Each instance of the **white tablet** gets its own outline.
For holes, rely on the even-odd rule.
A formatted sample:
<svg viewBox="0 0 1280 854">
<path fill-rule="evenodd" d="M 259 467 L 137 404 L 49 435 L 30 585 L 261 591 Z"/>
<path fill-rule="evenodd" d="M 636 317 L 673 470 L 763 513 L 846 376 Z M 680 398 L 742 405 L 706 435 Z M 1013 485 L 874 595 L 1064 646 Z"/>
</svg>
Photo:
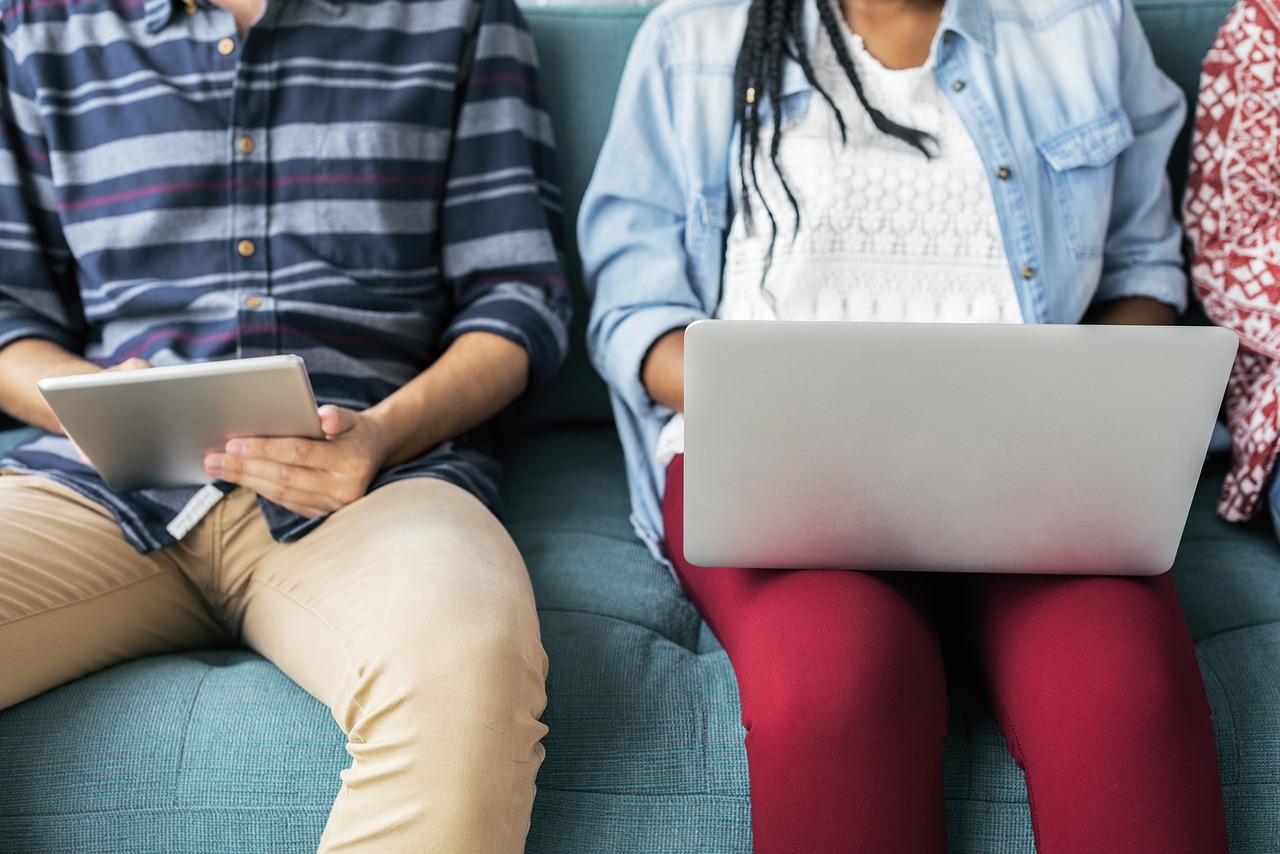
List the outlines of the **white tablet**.
<svg viewBox="0 0 1280 854">
<path fill-rule="evenodd" d="M 62 425 L 110 486 L 121 491 L 143 488 L 197 485 L 211 482 L 203 468 L 204 454 L 221 449 L 232 436 L 322 438 L 315 402 L 303 360 L 295 355 L 275 356 L 47 378 L 37 385 Z"/>
</svg>

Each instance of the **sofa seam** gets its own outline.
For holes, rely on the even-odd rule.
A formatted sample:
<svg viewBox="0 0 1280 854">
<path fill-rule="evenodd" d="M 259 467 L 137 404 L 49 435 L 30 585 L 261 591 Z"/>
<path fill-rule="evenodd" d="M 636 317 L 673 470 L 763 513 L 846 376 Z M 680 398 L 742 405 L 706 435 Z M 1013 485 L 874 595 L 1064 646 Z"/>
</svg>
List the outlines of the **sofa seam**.
<svg viewBox="0 0 1280 854">
<path fill-rule="evenodd" d="M 1225 629 L 1194 638 L 1193 643 L 1197 646 L 1202 643 L 1214 640 L 1239 632 L 1247 631 L 1253 629 L 1280 626 L 1280 620 L 1270 620 L 1257 622 Z"/>
<path fill-rule="evenodd" d="M 543 607 L 538 605 L 538 614 L 553 613 L 587 615 L 623 623 L 645 629 L 664 640 L 701 658 L 709 655 L 723 653 L 723 648 L 701 652 L 695 646 L 691 647 L 665 633 L 656 629 L 649 625 L 615 615 L 577 608 L 563 608 L 552 606 Z"/>
<path fill-rule="evenodd" d="M 173 793 L 170 809 L 177 808 L 185 808 L 181 801 L 181 782 L 185 766 L 187 744 L 195 711 L 201 694 L 211 674 L 212 668 L 206 668 L 202 674 L 190 701 L 183 724 L 181 742 L 178 749 L 178 761 L 174 772 Z M 221 657 L 223 665 L 230 660 L 229 652 L 224 652 Z"/>
<path fill-rule="evenodd" d="M 1231 733 L 1231 753 L 1233 778 L 1229 781 L 1221 777 L 1221 766 L 1219 770 L 1221 786 L 1239 782 L 1241 765 L 1240 740 L 1237 736 L 1235 721 L 1236 717 L 1232 698 L 1213 664 L 1207 651 L 1202 654 L 1197 649 L 1197 656 L 1203 680 L 1206 686 L 1206 703 L 1208 703 L 1207 689 L 1210 682 L 1214 684 L 1224 703 L 1224 709 L 1215 709 L 1209 703 L 1211 724 L 1216 720 L 1225 724 L 1224 731 Z M 1215 754 L 1222 756 L 1223 746 L 1217 738 L 1215 729 Z M 1218 716 L 1220 711 L 1225 720 Z"/>
</svg>

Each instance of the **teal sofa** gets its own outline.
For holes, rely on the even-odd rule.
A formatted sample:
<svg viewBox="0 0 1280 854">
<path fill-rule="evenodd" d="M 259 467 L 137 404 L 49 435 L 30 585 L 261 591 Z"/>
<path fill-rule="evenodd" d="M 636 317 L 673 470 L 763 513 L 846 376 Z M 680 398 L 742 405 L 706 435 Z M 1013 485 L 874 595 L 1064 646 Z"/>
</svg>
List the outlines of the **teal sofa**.
<svg viewBox="0 0 1280 854">
<path fill-rule="evenodd" d="M 550 668 L 546 752 L 527 850 L 540 854 L 690 854 L 750 851 L 748 784 L 736 685 L 726 656 L 669 575 L 631 535 L 622 463 L 604 389 L 585 359 L 581 343 L 585 310 L 580 288 L 572 360 L 509 439 L 505 518 L 527 559 L 537 593 Z M 342 734 L 325 709 L 260 657 L 243 650 L 211 649 L 140 660 L 110 668 L 0 713 L 0 853 L 302 852 L 314 849 L 347 759 Z M 1213 517 L 1213 503 L 1226 461 L 1212 458 L 1206 467 L 1174 570 L 1212 701 L 1233 851 L 1280 852 L 1280 552 L 1266 527 L 1231 527 Z M 529 8 L 559 141 L 568 222 L 572 222 L 612 106 L 614 85 L 643 8 Z M 953 701 L 946 751 L 945 794 L 951 852 L 994 854 L 1034 850 L 1023 776 L 1011 759 L 972 675 L 959 665 L 948 674 Z M 1160 63 L 1192 94 L 1201 58 L 1230 4 L 1222 0 L 1137 0 Z M 1180 187 L 1186 144 L 1174 156 L 1173 176 Z"/>
</svg>

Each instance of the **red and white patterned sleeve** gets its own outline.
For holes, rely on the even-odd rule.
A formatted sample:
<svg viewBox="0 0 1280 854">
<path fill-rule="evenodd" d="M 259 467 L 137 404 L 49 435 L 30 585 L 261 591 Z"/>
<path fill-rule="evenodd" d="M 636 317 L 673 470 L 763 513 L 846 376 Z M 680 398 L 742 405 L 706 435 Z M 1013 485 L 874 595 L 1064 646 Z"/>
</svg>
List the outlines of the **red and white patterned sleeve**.
<svg viewBox="0 0 1280 854">
<path fill-rule="evenodd" d="M 1240 0 L 1227 18 L 1205 60 L 1200 85 L 1187 191 L 1183 205 L 1183 220 L 1191 252 L 1191 276 L 1195 291 L 1210 319 L 1240 335 L 1241 349 L 1228 386 L 1227 407 L 1235 463 L 1225 482 L 1218 509 L 1222 517 L 1235 522 L 1249 518 L 1257 508 L 1280 447 L 1277 417 L 1280 404 L 1280 3 L 1275 0 Z"/>
</svg>

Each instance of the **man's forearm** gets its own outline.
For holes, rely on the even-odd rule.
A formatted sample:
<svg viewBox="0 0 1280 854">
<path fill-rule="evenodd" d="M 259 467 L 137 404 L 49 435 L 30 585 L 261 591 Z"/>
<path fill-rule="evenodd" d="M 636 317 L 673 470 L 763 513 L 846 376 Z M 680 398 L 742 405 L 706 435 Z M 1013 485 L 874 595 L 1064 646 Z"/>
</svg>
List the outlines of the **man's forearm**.
<svg viewBox="0 0 1280 854">
<path fill-rule="evenodd" d="M 23 422 L 57 433 L 63 432 L 62 427 L 38 390 L 37 381 L 46 377 L 83 374 L 99 370 L 98 366 L 70 353 L 59 345 L 44 339 L 30 338 L 17 341 L 0 350 L 0 410 Z"/>
<path fill-rule="evenodd" d="M 523 347 L 498 335 L 484 332 L 471 332 L 461 336 L 424 372 L 367 412 L 378 424 L 387 453 L 382 468 L 404 462 L 443 442 L 460 435 L 491 418 L 519 396 L 529 382 L 529 356 Z"/>
</svg>

